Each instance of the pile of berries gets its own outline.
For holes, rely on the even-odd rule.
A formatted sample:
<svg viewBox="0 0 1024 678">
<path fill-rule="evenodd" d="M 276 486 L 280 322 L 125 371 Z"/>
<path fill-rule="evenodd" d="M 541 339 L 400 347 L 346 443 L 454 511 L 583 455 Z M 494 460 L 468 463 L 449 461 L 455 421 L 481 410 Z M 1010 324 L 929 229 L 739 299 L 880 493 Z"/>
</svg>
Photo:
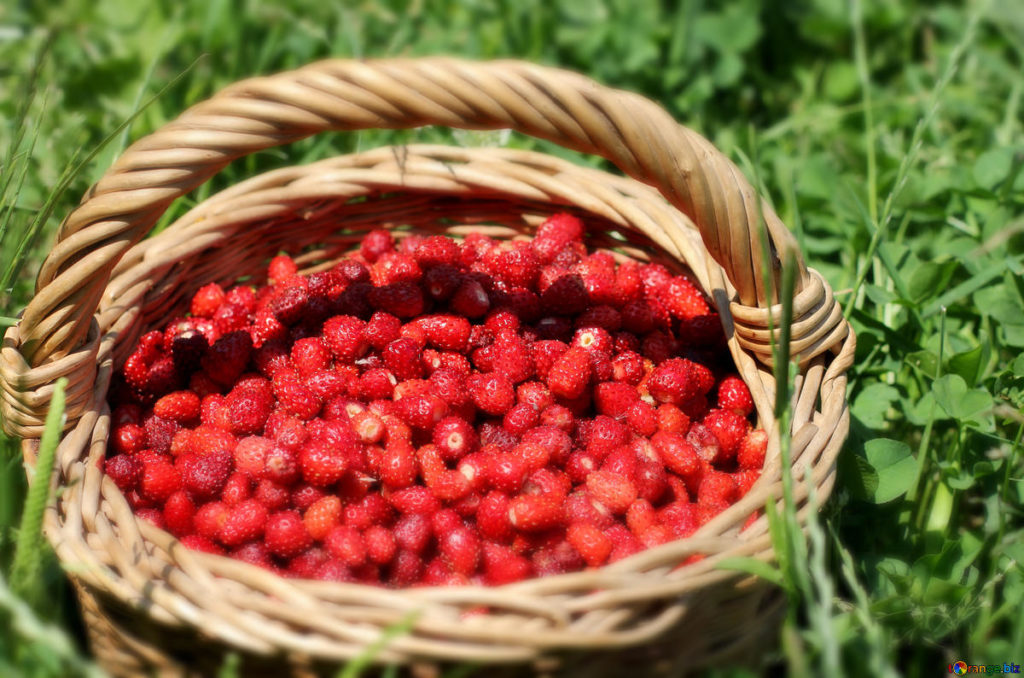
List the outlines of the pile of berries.
<svg viewBox="0 0 1024 678">
<path fill-rule="evenodd" d="M 752 396 L 729 362 L 719 319 L 692 281 L 658 264 L 616 260 L 608 251 L 587 252 L 580 220 L 563 213 L 547 219 L 531 242 L 500 242 L 476 233 L 460 241 L 442 236 L 407 235 L 397 241 L 385 229 L 367 233 L 358 250 L 329 269 L 302 275 L 292 259 L 280 255 L 270 262 L 266 287 L 205 285 L 191 299 L 190 314 L 142 336 L 111 388 L 112 429 L 105 469 L 138 514 L 178 537 L 190 548 L 232 556 L 289 576 L 398 586 L 504 582 L 601 566 L 653 546 L 689 535 L 748 491 L 763 467 L 767 435 L 751 428 Z"/>
</svg>

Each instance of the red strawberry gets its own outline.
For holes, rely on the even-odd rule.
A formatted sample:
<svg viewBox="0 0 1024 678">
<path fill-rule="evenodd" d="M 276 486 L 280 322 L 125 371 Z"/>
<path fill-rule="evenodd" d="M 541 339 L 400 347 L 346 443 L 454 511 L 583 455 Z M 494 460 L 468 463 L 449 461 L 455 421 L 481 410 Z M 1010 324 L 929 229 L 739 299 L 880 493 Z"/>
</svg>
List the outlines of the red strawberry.
<svg viewBox="0 0 1024 678">
<path fill-rule="evenodd" d="M 538 228 L 537 234 L 531 244 L 541 262 L 549 263 L 570 244 L 576 242 L 582 242 L 583 234 L 583 226 L 579 219 L 566 213 L 560 213 L 552 216 Z"/>
<path fill-rule="evenodd" d="M 153 411 L 157 416 L 183 424 L 198 421 L 200 410 L 200 398 L 194 393 L 190 391 L 176 391 L 163 396 L 157 400 L 153 407 Z"/>
<path fill-rule="evenodd" d="M 236 331 L 222 336 L 215 342 L 203 356 L 201 363 L 202 368 L 214 381 L 224 386 L 229 386 L 235 382 L 245 369 L 252 351 L 252 340 L 249 334 L 243 331 Z"/>
<path fill-rule="evenodd" d="M 570 399 L 579 398 L 584 392 L 590 380 L 591 370 L 591 361 L 586 350 L 579 347 L 571 347 L 554 362 L 547 376 L 547 386 L 554 395 Z"/>
<path fill-rule="evenodd" d="M 298 513 L 291 511 L 282 511 L 271 516 L 267 519 L 264 531 L 264 543 L 267 550 L 276 555 L 285 558 L 291 558 L 305 550 L 312 544 L 312 538 L 306 530 Z"/>
<path fill-rule="evenodd" d="M 594 498 L 615 514 L 623 514 L 637 497 L 637 490 L 630 478 L 607 470 L 593 471 L 587 478 L 585 485 Z"/>
<path fill-rule="evenodd" d="M 764 465 L 768 441 L 767 433 L 761 429 L 757 429 L 749 431 L 741 442 L 737 452 L 737 461 L 740 469 L 760 471 Z"/>
<path fill-rule="evenodd" d="M 501 375 L 492 373 L 493 374 L 473 374 L 466 381 L 467 390 L 475 405 L 486 413 L 494 415 L 502 415 L 512 408 L 515 403 L 515 392 L 513 384 L 508 378 Z"/>
<path fill-rule="evenodd" d="M 595 406 L 598 413 L 617 419 L 625 419 L 635 403 L 640 402 L 638 393 L 635 388 L 625 383 L 617 382 L 605 382 L 598 384 L 595 388 Z"/>
<path fill-rule="evenodd" d="M 393 561 L 397 551 L 397 544 L 393 534 L 389 529 L 379 525 L 372 525 L 366 529 L 362 536 L 365 544 L 367 556 L 370 561 L 379 565 L 384 565 Z"/>
<path fill-rule="evenodd" d="M 652 371 L 646 383 L 648 390 L 653 397 L 661 402 L 666 402 L 678 405 L 697 395 L 698 387 L 690 366 L 690 362 L 683 359 L 670 359 L 664 361 Z"/>
<path fill-rule="evenodd" d="M 142 476 L 143 465 L 137 458 L 123 454 L 105 460 L 104 471 L 114 482 L 123 493 L 127 493 L 135 488 Z"/>
<path fill-rule="evenodd" d="M 226 296 L 222 287 L 216 283 L 210 283 L 200 288 L 192 298 L 190 310 L 193 316 L 204 318 L 212 318 L 217 310 L 226 301 Z"/>
<path fill-rule="evenodd" d="M 141 496 L 147 500 L 158 504 L 164 502 L 170 496 L 181 488 L 181 476 L 177 469 L 168 461 L 156 459 L 144 462 L 139 483 L 139 489 Z"/>
<path fill-rule="evenodd" d="M 297 267 L 294 261 L 288 255 L 279 255 L 272 258 L 268 267 L 268 278 L 271 283 L 280 282 L 297 274 Z"/>
<path fill-rule="evenodd" d="M 413 318 L 423 313 L 425 305 L 423 294 L 419 286 L 410 282 L 399 282 L 383 287 L 374 287 L 369 292 L 369 302 L 374 308 L 385 311 L 400 318 Z"/>
<path fill-rule="evenodd" d="M 512 583 L 532 576 L 532 567 L 530 561 L 506 546 L 485 540 L 482 545 L 483 577 L 486 584 L 494 586 Z"/>
<path fill-rule="evenodd" d="M 268 512 L 265 506 L 254 498 L 241 502 L 232 508 L 224 510 L 217 536 L 220 542 L 228 546 L 237 546 L 258 538 L 262 537 L 268 518 Z M 199 513 L 211 510 L 204 507 Z M 206 506 L 216 506 L 216 504 Z M 217 512 L 221 512 L 218 507 Z M 197 524 L 199 519 L 197 514 Z"/>
<path fill-rule="evenodd" d="M 675 276 L 669 284 L 665 292 L 664 299 L 667 303 L 668 308 L 673 317 L 688 320 L 696 316 L 702 316 L 709 313 L 710 309 L 699 289 L 687 279 L 681 276 Z"/>
<path fill-rule="evenodd" d="M 331 555 L 349 567 L 357 567 L 365 563 L 367 559 L 366 546 L 361 533 L 352 527 L 341 525 L 333 528 L 325 538 L 324 543 L 327 550 Z"/>
<path fill-rule="evenodd" d="M 744 416 L 733 410 L 714 409 L 710 411 L 702 422 L 715 436 L 719 443 L 719 453 L 714 460 L 717 463 L 735 458 L 740 445 L 750 429 L 750 424 Z"/>
<path fill-rule="evenodd" d="M 168 531 L 179 537 L 192 533 L 193 529 L 193 519 L 195 512 L 195 505 L 186 492 L 179 490 L 168 497 L 163 509 L 163 520 Z"/>
<path fill-rule="evenodd" d="M 365 260 L 371 263 L 375 262 L 382 255 L 387 252 L 393 251 L 394 247 L 394 243 L 390 232 L 384 229 L 375 229 L 366 234 L 363 238 L 360 245 L 360 253 Z"/>
<path fill-rule="evenodd" d="M 464 317 L 446 314 L 423 317 L 419 322 L 424 329 L 428 343 L 441 350 L 462 352 L 466 351 L 470 334 L 470 322 Z"/>
<path fill-rule="evenodd" d="M 339 362 L 343 364 L 349 364 L 366 352 L 369 343 L 365 335 L 367 324 L 358 318 L 346 315 L 339 315 L 328 319 L 323 326 L 323 340 Z"/>
<path fill-rule="evenodd" d="M 512 525 L 519 530 L 530 532 L 544 531 L 561 525 L 564 519 L 564 507 L 562 498 L 554 495 L 536 494 L 523 494 L 512 499 L 509 511 L 509 518 Z"/>
<path fill-rule="evenodd" d="M 567 540 L 581 554 L 589 567 L 599 567 L 606 562 L 613 548 L 612 542 L 603 531 L 593 525 L 584 523 L 576 523 L 569 526 L 567 533 Z"/>
<path fill-rule="evenodd" d="M 476 572 L 480 559 L 480 541 L 475 532 L 465 527 L 457 527 L 438 538 L 438 546 L 441 557 L 452 571 L 467 577 L 472 575 Z"/>
<path fill-rule="evenodd" d="M 744 416 L 748 416 L 753 412 L 754 406 L 750 392 L 745 383 L 737 375 L 727 375 L 718 385 L 718 407 L 722 409 L 729 409 L 736 410 Z"/>
</svg>

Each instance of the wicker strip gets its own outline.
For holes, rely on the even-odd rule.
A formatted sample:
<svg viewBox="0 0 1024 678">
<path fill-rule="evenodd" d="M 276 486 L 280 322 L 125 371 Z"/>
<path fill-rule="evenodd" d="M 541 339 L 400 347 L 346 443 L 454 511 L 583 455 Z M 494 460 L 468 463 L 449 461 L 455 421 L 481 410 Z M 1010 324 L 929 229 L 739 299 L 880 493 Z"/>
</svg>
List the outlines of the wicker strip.
<svg viewBox="0 0 1024 678">
<path fill-rule="evenodd" d="M 53 383 L 60 375 L 72 378 L 68 430 L 58 453 L 59 504 L 47 513 L 46 529 L 75 580 L 90 618 L 100 620 L 92 631 L 94 650 L 116 675 L 137 675 L 139 667 L 175 674 L 215 667 L 224 648 L 239 649 L 253 675 L 314 675 L 333 662 L 354 656 L 412 611 L 417 614 L 411 633 L 395 638 L 377 659 L 407 663 L 465 660 L 495 663 L 545 661 L 565 650 L 626 648 L 662 640 L 662 658 L 685 654 L 692 666 L 748 649 L 760 630 L 735 638 L 737 628 L 760 612 L 778 610 L 778 596 L 767 585 L 716 567 L 724 557 L 773 558 L 764 518 L 739 532 L 748 515 L 781 495 L 780 434 L 788 437 L 799 477 L 807 467 L 817 497 L 827 496 L 848 422 L 845 373 L 852 362 L 854 339 L 822 278 L 801 263 L 792 343 L 801 363 L 790 431 L 774 431 L 768 326 L 777 327 L 779 310 L 761 283 L 761 255 L 758 214 L 763 211 L 773 253 L 793 248 L 793 239 L 733 166 L 706 141 L 672 122 L 661 109 L 634 95 L 608 90 L 574 74 L 512 62 L 484 64 L 430 58 L 422 61 L 324 62 L 287 74 L 238 83 L 131 147 L 66 220 L 21 323 L 7 332 L 0 358 L 4 426 L 25 440 L 25 457 L 31 461 Z M 292 252 L 308 271 L 330 265 L 366 231 L 384 223 L 408 231 L 460 234 L 475 228 L 503 238 L 526 237 L 548 214 L 568 209 L 586 219 L 590 245 L 613 248 L 618 255 L 688 268 L 715 300 L 730 339 L 729 345 L 771 438 L 763 476 L 745 498 L 701 528 L 695 537 L 651 549 L 602 569 L 532 580 L 498 588 L 386 590 L 367 586 L 288 580 L 238 561 L 185 550 L 168 534 L 135 518 L 123 496 L 98 470 L 110 426 L 105 397 L 111 374 L 140 334 L 183 310 L 199 284 L 260 275 L 268 258 L 281 250 Z M 420 146 L 382 149 L 260 175 L 207 199 L 157 236 L 141 240 L 172 199 L 199 184 L 233 158 L 326 129 L 415 126 L 423 123 L 480 128 L 512 127 L 611 159 L 628 173 L 660 189 L 525 151 Z M 795 490 L 801 516 L 808 515 L 810 487 L 801 481 Z M 564 666 L 609 670 L 578 656 Z M 645 663 L 659 662 L 655 644 L 639 653 Z"/>
</svg>

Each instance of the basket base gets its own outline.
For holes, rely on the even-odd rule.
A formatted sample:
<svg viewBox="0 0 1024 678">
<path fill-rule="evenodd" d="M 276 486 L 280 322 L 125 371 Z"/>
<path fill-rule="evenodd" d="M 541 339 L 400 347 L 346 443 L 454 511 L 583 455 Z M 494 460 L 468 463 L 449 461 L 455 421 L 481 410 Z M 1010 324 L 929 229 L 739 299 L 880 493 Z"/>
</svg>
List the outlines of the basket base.
<svg viewBox="0 0 1024 678">
<path fill-rule="evenodd" d="M 755 668 L 777 643 L 778 629 L 786 601 L 782 592 L 759 581 L 736 593 L 732 600 L 723 600 L 721 591 L 707 591 L 690 598 L 695 609 L 728 609 L 730 614 L 688 616 L 654 644 L 605 652 L 569 652 L 542 659 L 529 665 L 485 666 L 458 675 L 478 675 L 490 678 L 619 678 L 628 675 L 683 677 L 703 668 L 727 665 Z M 160 624 L 118 601 L 74 582 L 93 656 L 112 678 L 137 678 L 144 675 L 159 678 L 211 678 L 221 674 L 232 650 L 190 628 Z M 338 665 L 295 655 L 262 655 L 236 653 L 238 675 L 247 678 L 324 678 L 337 676 Z M 458 668 L 465 672 L 465 665 L 425 662 L 405 667 L 397 674 L 411 678 L 442 678 Z M 364 677 L 381 675 L 381 667 L 359 674 Z M 747 609 L 742 617 L 733 614 L 739 606 Z M 696 648 L 694 639 L 708 639 Z"/>
</svg>

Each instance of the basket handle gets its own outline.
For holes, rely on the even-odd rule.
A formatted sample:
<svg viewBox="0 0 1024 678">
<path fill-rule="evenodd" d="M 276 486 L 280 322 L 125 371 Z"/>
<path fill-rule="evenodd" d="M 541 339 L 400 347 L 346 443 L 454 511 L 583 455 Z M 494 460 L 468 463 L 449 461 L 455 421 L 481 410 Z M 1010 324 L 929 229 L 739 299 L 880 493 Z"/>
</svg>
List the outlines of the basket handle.
<svg viewBox="0 0 1024 678">
<path fill-rule="evenodd" d="M 703 137 L 675 122 L 665 110 L 640 95 L 604 87 L 579 74 L 517 61 L 476 62 L 445 58 L 364 61 L 328 60 L 280 74 L 237 82 L 130 146 L 61 225 L 56 244 L 42 266 L 37 281 L 37 292 L 22 317 L 20 351 L 29 365 L 36 367 L 68 354 L 83 342 L 111 272 L 125 252 L 148 233 L 172 201 L 192 190 L 234 160 L 256 151 L 292 142 L 323 131 L 413 127 L 433 125 L 472 129 L 511 128 L 576 150 L 606 157 L 631 177 L 654 186 L 697 225 L 710 255 L 723 267 L 743 306 L 767 308 L 775 301 L 763 284 L 762 272 L 767 265 L 778 279 L 781 253 L 792 252 L 797 262 L 797 293 L 807 286 L 809 277 L 793 237 L 767 203 L 761 200 L 736 166 Z M 764 260 L 760 233 L 767 233 L 770 261 Z"/>
</svg>

